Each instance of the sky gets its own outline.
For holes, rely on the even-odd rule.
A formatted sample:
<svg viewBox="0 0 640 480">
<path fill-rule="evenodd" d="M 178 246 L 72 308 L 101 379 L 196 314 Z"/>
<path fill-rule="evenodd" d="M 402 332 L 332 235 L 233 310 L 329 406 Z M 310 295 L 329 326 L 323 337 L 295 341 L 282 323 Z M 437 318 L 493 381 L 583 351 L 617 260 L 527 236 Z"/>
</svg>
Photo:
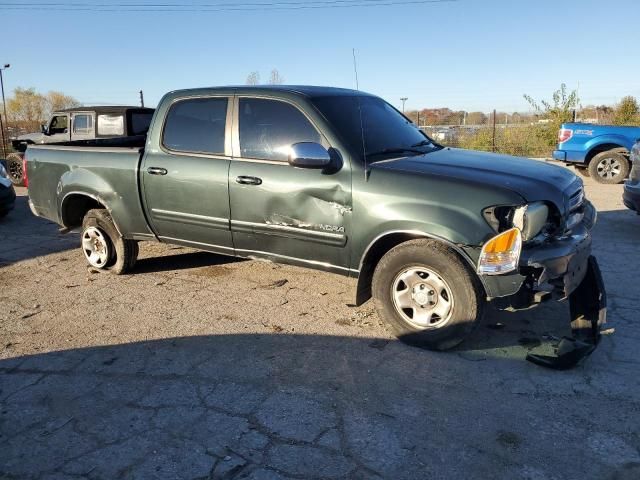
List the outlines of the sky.
<svg viewBox="0 0 640 480">
<path fill-rule="evenodd" d="M 638 55 L 637 16 L 640 10 L 637 0 L 510 0 L 459 0 L 431 3 L 402 0 L 357 0 L 360 4 L 387 3 L 379 6 L 345 7 L 355 0 L 336 0 L 327 7 L 266 10 L 256 7 L 243 11 L 202 11 L 201 5 L 224 4 L 232 8 L 242 4 L 285 2 L 316 4 L 310 0 L 208 0 L 183 2 L 179 0 L 0 0 L 0 64 L 11 63 L 11 67 L 3 72 L 6 96 L 16 87 L 33 87 L 42 92 L 57 90 L 73 96 L 85 104 L 138 104 L 138 91 L 143 89 L 147 106 L 155 106 L 165 92 L 182 88 L 244 84 L 250 72 L 259 71 L 264 82 L 276 67 L 287 84 L 308 84 L 355 88 L 352 48 L 356 51 L 360 89 L 380 96 L 400 107 L 400 97 L 407 97 L 406 109 L 446 107 L 470 111 L 530 111 L 523 94 L 546 100 L 563 83 L 579 92 L 582 104 L 613 104 L 626 95 L 640 96 L 640 63 Z M 185 4 L 171 11 L 127 11 L 123 4 Z M 52 4 L 61 5 L 65 10 L 52 10 Z M 101 10 L 86 5 L 106 5 Z"/>
</svg>

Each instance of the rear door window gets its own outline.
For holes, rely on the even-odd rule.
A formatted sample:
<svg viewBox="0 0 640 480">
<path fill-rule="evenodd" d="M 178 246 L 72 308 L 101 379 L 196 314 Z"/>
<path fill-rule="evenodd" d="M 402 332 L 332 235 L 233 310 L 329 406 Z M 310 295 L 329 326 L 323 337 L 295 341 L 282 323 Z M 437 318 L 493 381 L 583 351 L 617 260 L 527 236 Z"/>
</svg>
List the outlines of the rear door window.
<svg viewBox="0 0 640 480">
<path fill-rule="evenodd" d="M 216 97 L 214 98 L 197 98 L 177 101 L 171 106 L 166 118 L 163 133 L 163 138 L 162 142 L 165 148 L 175 151 L 225 155 L 225 144 L 226 124 L 228 101 L 228 97 Z"/>
<path fill-rule="evenodd" d="M 276 100 L 252 98 L 241 98 L 239 102 L 239 139 L 242 158 L 249 158 L 287 162 L 290 145 L 301 142 L 312 142 L 321 143 L 321 136 L 303 113 L 291 104 Z"/>
</svg>

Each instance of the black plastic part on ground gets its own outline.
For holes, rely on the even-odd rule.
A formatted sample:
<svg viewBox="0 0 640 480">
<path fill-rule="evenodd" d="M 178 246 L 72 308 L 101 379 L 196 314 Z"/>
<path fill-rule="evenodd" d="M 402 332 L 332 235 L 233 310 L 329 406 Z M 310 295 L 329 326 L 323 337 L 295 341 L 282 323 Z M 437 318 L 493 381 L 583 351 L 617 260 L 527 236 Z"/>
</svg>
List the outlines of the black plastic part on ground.
<svg viewBox="0 0 640 480">
<path fill-rule="evenodd" d="M 605 287 L 597 261 L 593 255 L 588 258 L 588 269 L 584 279 L 569 297 L 570 304 L 571 326 L 573 338 L 563 338 L 558 345 L 555 356 L 528 354 L 526 359 L 531 362 L 551 369 L 562 370 L 573 368 L 591 354 L 598 345 L 600 338 L 600 327 L 606 322 L 607 300 Z"/>
</svg>

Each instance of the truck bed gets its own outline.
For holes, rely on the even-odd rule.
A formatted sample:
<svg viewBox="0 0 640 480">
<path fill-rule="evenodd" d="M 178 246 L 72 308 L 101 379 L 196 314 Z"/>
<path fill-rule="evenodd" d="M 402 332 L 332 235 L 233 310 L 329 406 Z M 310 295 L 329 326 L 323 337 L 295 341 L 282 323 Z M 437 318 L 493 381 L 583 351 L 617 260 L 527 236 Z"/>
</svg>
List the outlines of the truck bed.
<svg viewBox="0 0 640 480">
<path fill-rule="evenodd" d="M 123 137 L 119 138 L 70 142 L 50 145 L 30 145 L 26 151 L 27 167 L 27 174 L 30 181 L 29 195 L 32 208 L 40 215 L 62 225 L 67 225 L 69 216 L 74 214 L 65 208 L 65 201 L 78 192 L 88 193 L 97 202 L 128 213 L 121 216 L 119 229 L 132 235 L 153 236 L 147 224 L 142 210 L 138 179 L 139 164 L 143 150 L 144 137 Z"/>
</svg>

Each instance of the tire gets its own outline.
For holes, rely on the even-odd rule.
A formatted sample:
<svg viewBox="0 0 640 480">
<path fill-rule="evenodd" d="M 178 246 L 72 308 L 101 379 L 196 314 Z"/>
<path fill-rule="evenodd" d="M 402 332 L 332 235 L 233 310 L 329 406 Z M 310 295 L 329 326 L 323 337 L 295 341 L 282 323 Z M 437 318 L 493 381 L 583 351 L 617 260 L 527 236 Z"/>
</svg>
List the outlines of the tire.
<svg viewBox="0 0 640 480">
<path fill-rule="evenodd" d="M 405 343 L 434 350 L 446 350 L 454 347 L 463 341 L 479 323 L 483 313 L 485 301 L 479 281 L 457 253 L 441 243 L 433 240 L 417 239 L 400 244 L 387 252 L 377 265 L 373 275 L 372 290 L 378 313 L 398 338 Z"/>
<path fill-rule="evenodd" d="M 589 164 L 588 169 L 590 176 L 597 182 L 603 184 L 618 184 L 623 182 L 628 176 L 630 168 L 629 162 L 626 156 L 619 149 L 615 149 L 599 153 L 592 158 Z"/>
<path fill-rule="evenodd" d="M 138 245 L 136 241 L 125 239 L 120 235 L 109 213 L 103 209 L 92 209 L 87 212 L 82 222 L 81 248 L 85 258 L 91 267 L 118 275 L 130 272 L 135 265 L 139 251 Z"/>
<path fill-rule="evenodd" d="M 575 169 L 581 176 L 586 177 L 591 177 L 591 175 L 588 168 L 586 167 L 575 167 Z"/>
<path fill-rule="evenodd" d="M 16 153 L 12 153 L 7 156 L 6 160 L 7 166 L 7 172 L 10 179 L 14 186 L 22 186 L 24 183 L 23 158 L 20 154 Z"/>
</svg>

